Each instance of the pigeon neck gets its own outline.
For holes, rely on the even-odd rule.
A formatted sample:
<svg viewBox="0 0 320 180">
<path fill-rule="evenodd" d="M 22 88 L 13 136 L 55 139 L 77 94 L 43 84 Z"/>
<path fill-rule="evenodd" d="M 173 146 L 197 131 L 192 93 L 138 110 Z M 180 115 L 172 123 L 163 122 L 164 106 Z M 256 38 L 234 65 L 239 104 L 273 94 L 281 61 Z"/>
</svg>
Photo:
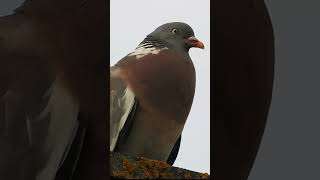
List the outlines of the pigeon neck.
<svg viewBox="0 0 320 180">
<path fill-rule="evenodd" d="M 149 35 L 138 45 L 138 47 L 134 50 L 140 52 L 138 53 L 133 53 L 136 54 L 142 53 L 139 51 L 144 51 L 149 52 L 154 51 L 153 54 L 157 54 L 160 50 L 165 49 L 171 49 L 181 53 L 184 56 L 189 60 L 190 60 L 190 56 L 189 55 L 188 50 L 186 50 L 181 46 L 175 46 L 170 43 L 153 36 Z M 145 52 L 144 53 L 145 55 Z"/>
<path fill-rule="evenodd" d="M 138 45 L 137 49 L 142 47 L 147 49 L 150 48 L 162 49 L 163 48 L 168 48 L 168 47 L 167 43 L 162 40 L 159 39 L 152 36 L 148 36 Z"/>
</svg>

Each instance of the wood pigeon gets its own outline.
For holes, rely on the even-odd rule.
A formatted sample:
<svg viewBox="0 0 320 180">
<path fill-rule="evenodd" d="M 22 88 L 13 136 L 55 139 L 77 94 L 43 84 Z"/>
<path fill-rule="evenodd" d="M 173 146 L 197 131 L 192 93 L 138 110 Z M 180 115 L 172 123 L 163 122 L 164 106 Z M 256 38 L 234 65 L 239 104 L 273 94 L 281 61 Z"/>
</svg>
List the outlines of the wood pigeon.
<svg viewBox="0 0 320 180">
<path fill-rule="evenodd" d="M 204 49 L 204 44 L 195 37 L 192 28 L 187 24 L 180 22 L 172 22 L 161 26 L 147 36 L 138 46 L 135 50 L 122 59 L 110 69 L 110 150 L 137 157 L 142 157 L 165 161 L 172 165 L 175 160 L 179 149 L 182 131 L 192 105 L 195 89 L 195 70 L 191 59 L 188 53 L 190 48 L 195 47 Z"/>
<path fill-rule="evenodd" d="M 107 32 L 106 1 L 102 0 L 89 1 L 85 0 L 27 0 L 14 14 L 6 16 L 0 18 L 0 134 L 0 179 L 7 180 L 20 180 L 87 179 L 107 179 L 108 170 L 107 165 L 107 144 L 109 131 L 107 121 L 106 104 L 107 79 L 105 75 L 107 66 Z"/>
<path fill-rule="evenodd" d="M 219 0 L 215 0 L 213 7 L 213 40 L 214 44 L 213 55 L 213 115 L 213 176 L 215 180 L 246 180 L 248 177 L 256 156 L 264 130 L 265 125 L 267 118 L 272 95 L 274 71 L 274 38 L 272 26 L 268 12 L 263 0 L 247 0 L 241 1 L 235 0 L 229 1 Z"/>
</svg>

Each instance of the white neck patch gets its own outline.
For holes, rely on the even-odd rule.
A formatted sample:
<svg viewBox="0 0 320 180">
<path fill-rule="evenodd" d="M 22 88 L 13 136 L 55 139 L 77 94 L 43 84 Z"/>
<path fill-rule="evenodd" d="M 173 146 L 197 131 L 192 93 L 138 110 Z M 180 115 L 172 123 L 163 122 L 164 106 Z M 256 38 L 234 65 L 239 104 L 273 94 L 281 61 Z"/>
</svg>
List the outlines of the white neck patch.
<svg viewBox="0 0 320 180">
<path fill-rule="evenodd" d="M 167 47 L 161 48 L 157 48 L 153 46 L 147 45 L 147 46 L 144 44 L 142 44 L 138 46 L 132 53 L 128 54 L 128 56 L 136 56 L 137 59 L 139 59 L 149 54 L 154 54 L 154 55 L 159 53 L 161 51 L 165 49 L 169 49 Z"/>
</svg>

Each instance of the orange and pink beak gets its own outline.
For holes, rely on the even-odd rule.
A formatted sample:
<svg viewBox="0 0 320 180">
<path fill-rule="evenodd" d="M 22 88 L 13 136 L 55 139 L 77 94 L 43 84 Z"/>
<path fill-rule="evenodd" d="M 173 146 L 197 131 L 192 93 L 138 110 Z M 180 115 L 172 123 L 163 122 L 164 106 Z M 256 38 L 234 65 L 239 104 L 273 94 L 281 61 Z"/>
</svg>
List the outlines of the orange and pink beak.
<svg viewBox="0 0 320 180">
<path fill-rule="evenodd" d="M 188 39 L 192 45 L 194 47 L 204 49 L 204 45 L 201 41 L 196 38 L 192 36 L 193 37 L 189 37 Z"/>
</svg>

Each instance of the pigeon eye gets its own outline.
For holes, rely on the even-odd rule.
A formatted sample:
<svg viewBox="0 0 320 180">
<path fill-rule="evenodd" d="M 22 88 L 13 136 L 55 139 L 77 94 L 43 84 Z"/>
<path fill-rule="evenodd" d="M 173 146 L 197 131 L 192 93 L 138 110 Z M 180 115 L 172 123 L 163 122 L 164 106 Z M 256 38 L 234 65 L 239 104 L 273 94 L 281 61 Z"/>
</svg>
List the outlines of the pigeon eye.
<svg viewBox="0 0 320 180">
<path fill-rule="evenodd" d="M 178 29 L 175 28 L 170 31 L 174 34 L 178 34 L 179 30 L 178 32 Z"/>
</svg>

